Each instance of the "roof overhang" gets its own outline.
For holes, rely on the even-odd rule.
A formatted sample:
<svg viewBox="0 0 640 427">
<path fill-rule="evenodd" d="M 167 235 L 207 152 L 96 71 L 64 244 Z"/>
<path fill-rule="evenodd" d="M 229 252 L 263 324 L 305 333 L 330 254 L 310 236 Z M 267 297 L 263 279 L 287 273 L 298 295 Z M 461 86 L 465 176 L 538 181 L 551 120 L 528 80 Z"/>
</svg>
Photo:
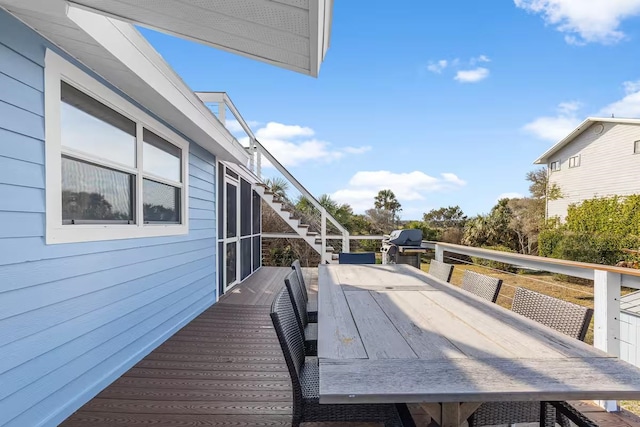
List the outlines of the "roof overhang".
<svg viewBox="0 0 640 427">
<path fill-rule="evenodd" d="M 629 124 L 640 125 L 640 119 L 626 119 L 610 118 L 588 117 L 581 123 L 568 135 L 557 143 L 535 160 L 534 164 L 546 164 L 549 162 L 549 158 L 576 138 L 593 124 L 598 122 L 603 123 Z"/>
<path fill-rule="evenodd" d="M 246 165 L 250 156 L 233 136 L 136 29 L 133 25 L 82 9 L 68 6 L 63 0 L 0 0 L 0 5 L 63 50 L 96 73 L 140 105 L 146 108 L 181 133 L 215 155 L 218 159 Z"/>
<path fill-rule="evenodd" d="M 71 0 L 69 3 L 109 16 L 214 47 L 316 77 L 329 45 L 332 16 L 333 0 L 175 0 L 169 1 L 147 0 Z"/>
</svg>

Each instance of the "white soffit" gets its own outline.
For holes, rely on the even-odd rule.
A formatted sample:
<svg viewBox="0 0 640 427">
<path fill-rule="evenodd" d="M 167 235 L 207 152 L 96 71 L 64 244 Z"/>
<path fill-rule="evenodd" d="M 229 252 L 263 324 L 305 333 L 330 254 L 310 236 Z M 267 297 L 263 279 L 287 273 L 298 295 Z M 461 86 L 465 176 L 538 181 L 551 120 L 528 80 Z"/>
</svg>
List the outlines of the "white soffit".
<svg viewBox="0 0 640 427">
<path fill-rule="evenodd" d="M 94 11 L 197 42 L 316 77 L 329 45 L 333 0 L 73 0 L 69 3 L 88 8 Z"/>
<path fill-rule="evenodd" d="M 227 160 L 245 165 L 250 157 L 245 150 L 144 38 L 132 25 L 89 12 L 83 9 L 71 8 L 62 0 L 0 0 L 0 5 L 113 85 L 189 138 L 217 156 L 219 160 Z"/>
</svg>

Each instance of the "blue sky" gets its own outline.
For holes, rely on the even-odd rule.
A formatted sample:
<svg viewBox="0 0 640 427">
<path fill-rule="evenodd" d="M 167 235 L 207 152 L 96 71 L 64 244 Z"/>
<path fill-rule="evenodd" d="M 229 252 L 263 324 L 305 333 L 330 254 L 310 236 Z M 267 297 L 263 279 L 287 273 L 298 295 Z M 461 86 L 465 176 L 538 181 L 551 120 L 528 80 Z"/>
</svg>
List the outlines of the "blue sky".
<svg viewBox="0 0 640 427">
<path fill-rule="evenodd" d="M 141 31 L 194 91 L 226 91 L 262 141 L 314 195 L 329 194 L 360 212 L 373 206 L 373 196 L 382 188 L 392 188 L 403 206 L 405 219 L 420 218 L 425 211 L 442 206 L 459 205 L 469 216 L 488 211 L 502 194 L 528 194 L 525 174 L 534 168 L 533 161 L 589 114 L 640 118 L 640 0 L 526 0 L 500 1 L 454 0 L 443 2 L 417 0 L 398 2 L 335 1 L 331 46 L 317 79 L 145 29 Z"/>
</svg>

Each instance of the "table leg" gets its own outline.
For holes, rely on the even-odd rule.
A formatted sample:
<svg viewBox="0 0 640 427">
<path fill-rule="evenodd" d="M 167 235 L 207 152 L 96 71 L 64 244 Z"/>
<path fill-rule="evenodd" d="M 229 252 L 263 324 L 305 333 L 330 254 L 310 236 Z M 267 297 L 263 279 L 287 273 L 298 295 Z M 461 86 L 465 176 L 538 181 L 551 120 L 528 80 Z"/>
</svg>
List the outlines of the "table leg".
<svg viewBox="0 0 640 427">
<path fill-rule="evenodd" d="M 471 402 L 446 402 L 442 403 L 422 403 L 421 405 L 422 409 L 426 412 L 442 427 L 458 427 L 462 425 L 475 410 L 479 407 L 481 403 Z"/>
</svg>

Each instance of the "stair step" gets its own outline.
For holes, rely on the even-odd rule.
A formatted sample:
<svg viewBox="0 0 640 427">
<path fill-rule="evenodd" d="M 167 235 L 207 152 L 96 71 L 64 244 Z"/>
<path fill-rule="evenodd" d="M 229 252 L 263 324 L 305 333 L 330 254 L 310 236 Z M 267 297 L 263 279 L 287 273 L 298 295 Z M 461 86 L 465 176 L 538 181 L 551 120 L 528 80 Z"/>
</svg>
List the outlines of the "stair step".
<svg viewBox="0 0 640 427">
<path fill-rule="evenodd" d="M 326 246 L 326 252 L 332 252 L 336 249 L 334 247 L 330 246 Z"/>
<path fill-rule="evenodd" d="M 310 226 L 306 224 L 300 224 L 299 223 L 298 228 L 309 228 Z"/>
</svg>

